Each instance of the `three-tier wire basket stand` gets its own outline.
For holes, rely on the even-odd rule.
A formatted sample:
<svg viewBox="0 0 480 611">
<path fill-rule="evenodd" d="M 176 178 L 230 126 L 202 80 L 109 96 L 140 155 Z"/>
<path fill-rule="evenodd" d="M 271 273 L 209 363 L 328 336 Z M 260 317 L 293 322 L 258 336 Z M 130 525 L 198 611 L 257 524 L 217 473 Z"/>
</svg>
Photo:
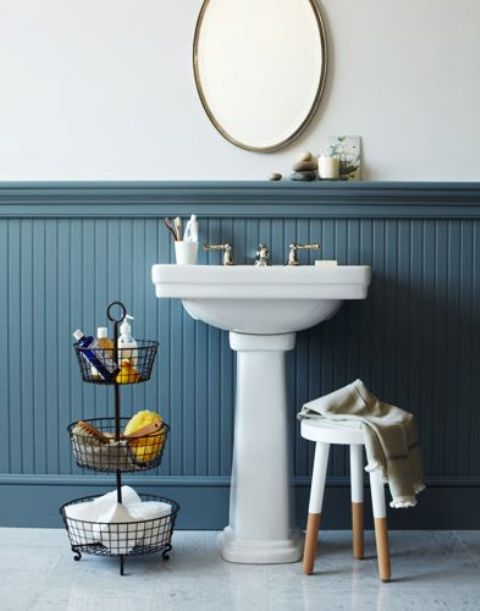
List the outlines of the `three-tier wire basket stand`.
<svg viewBox="0 0 480 611">
<path fill-rule="evenodd" d="M 118 345 L 119 327 L 128 313 L 123 303 L 115 300 L 107 308 L 108 319 L 114 324 L 113 349 L 74 346 L 83 381 L 88 383 L 112 385 L 114 390 L 114 417 L 96 418 L 74 422 L 68 426 L 74 457 L 78 466 L 95 471 L 116 474 L 116 500 L 118 504 L 129 499 L 122 499 L 122 474 L 148 470 L 157 467 L 161 462 L 170 427 L 163 421 L 153 433 L 127 436 L 123 431 L 129 419 L 121 417 L 120 387 L 124 384 L 137 384 L 150 380 L 158 345 L 157 341 L 137 340 L 135 347 L 123 348 Z M 146 507 L 161 503 L 165 510 L 149 519 L 139 518 L 132 521 L 114 521 L 106 522 L 81 519 L 82 515 L 77 510 L 84 503 L 99 503 L 98 496 L 83 497 L 64 504 L 60 509 L 75 560 L 79 561 L 84 553 L 105 556 L 119 556 L 120 574 L 124 575 L 125 556 L 136 556 L 158 552 L 167 560 L 171 549 L 171 540 L 179 507 L 177 501 L 151 494 L 139 494 Z M 104 379 L 85 356 L 87 349 L 101 360 L 109 357 L 119 366 L 119 372 L 109 380 Z M 120 309 L 120 317 L 115 319 L 114 310 Z"/>
</svg>

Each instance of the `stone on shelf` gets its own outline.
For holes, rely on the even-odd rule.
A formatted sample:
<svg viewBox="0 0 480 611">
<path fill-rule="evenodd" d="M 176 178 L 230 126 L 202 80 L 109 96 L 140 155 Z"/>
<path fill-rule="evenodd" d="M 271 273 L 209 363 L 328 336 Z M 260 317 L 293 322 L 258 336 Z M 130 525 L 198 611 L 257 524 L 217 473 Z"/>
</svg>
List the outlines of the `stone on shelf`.
<svg viewBox="0 0 480 611">
<path fill-rule="evenodd" d="M 308 182 L 313 181 L 317 179 L 317 172 L 313 170 L 309 171 L 297 171 L 291 174 L 290 176 L 290 180 L 297 181 L 301 181 Z"/>
<path fill-rule="evenodd" d="M 318 167 L 318 163 L 316 159 L 313 159 L 309 161 L 298 161 L 298 162 L 294 164 L 293 169 L 295 172 L 312 171 L 316 171 Z"/>
<path fill-rule="evenodd" d="M 309 182 L 317 179 L 318 160 L 311 152 L 304 152 L 297 160 L 293 167 L 293 172 L 290 176 L 290 180 Z"/>
<path fill-rule="evenodd" d="M 310 152 L 303 152 L 298 159 L 299 162 L 305 161 L 305 162 L 314 160 L 315 159 L 312 153 Z"/>
</svg>

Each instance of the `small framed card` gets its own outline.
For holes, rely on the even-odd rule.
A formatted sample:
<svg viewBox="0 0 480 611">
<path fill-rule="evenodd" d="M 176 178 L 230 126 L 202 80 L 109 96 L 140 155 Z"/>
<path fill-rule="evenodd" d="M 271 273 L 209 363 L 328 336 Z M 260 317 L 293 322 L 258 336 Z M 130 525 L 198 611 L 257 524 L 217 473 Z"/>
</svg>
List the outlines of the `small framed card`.
<svg viewBox="0 0 480 611">
<path fill-rule="evenodd" d="M 358 136 L 328 136 L 328 154 L 332 156 L 336 157 L 340 160 L 339 171 L 339 176 L 340 180 L 360 180 L 361 176 L 361 138 Z"/>
</svg>

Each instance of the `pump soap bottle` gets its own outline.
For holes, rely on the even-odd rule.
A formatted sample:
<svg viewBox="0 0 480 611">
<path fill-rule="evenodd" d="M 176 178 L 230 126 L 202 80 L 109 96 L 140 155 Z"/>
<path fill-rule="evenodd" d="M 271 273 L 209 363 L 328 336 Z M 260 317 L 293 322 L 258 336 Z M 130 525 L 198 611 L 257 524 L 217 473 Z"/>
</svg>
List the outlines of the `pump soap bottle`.
<svg viewBox="0 0 480 611">
<path fill-rule="evenodd" d="M 120 364 L 120 371 L 117 377 L 117 383 L 136 383 L 139 378 L 139 374 L 136 368 L 138 352 L 136 349 L 138 345 L 132 334 L 132 329 L 129 320 L 134 320 L 133 316 L 126 314 L 125 318 L 120 326 L 120 335 L 118 339 L 119 356 Z"/>
<path fill-rule="evenodd" d="M 137 343 L 132 334 L 132 328 L 128 321 L 130 320 L 134 320 L 133 316 L 127 314 L 120 326 L 120 335 L 118 339 L 118 346 L 121 350 L 120 355 L 120 360 L 130 360 L 132 365 L 136 365 L 137 355 Z M 131 350 L 127 349 L 131 348 Z"/>
</svg>

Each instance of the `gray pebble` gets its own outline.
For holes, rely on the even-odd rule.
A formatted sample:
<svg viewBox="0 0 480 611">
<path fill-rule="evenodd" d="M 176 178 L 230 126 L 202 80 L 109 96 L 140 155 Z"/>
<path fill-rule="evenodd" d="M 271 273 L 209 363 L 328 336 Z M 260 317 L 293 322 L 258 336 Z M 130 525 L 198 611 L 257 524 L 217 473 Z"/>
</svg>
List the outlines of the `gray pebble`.
<svg viewBox="0 0 480 611">
<path fill-rule="evenodd" d="M 297 181 L 303 181 L 308 182 L 313 181 L 317 179 L 317 172 L 315 171 L 304 171 L 300 172 L 294 172 L 294 173 L 290 175 L 290 180 Z"/>
<path fill-rule="evenodd" d="M 269 180 L 272 181 L 280 181 L 282 178 L 282 174 L 275 172 L 271 174 L 270 173 Z"/>
<path fill-rule="evenodd" d="M 313 159 L 309 161 L 299 161 L 293 166 L 293 170 L 296 172 L 317 170 L 318 166 L 317 159 Z"/>
</svg>

